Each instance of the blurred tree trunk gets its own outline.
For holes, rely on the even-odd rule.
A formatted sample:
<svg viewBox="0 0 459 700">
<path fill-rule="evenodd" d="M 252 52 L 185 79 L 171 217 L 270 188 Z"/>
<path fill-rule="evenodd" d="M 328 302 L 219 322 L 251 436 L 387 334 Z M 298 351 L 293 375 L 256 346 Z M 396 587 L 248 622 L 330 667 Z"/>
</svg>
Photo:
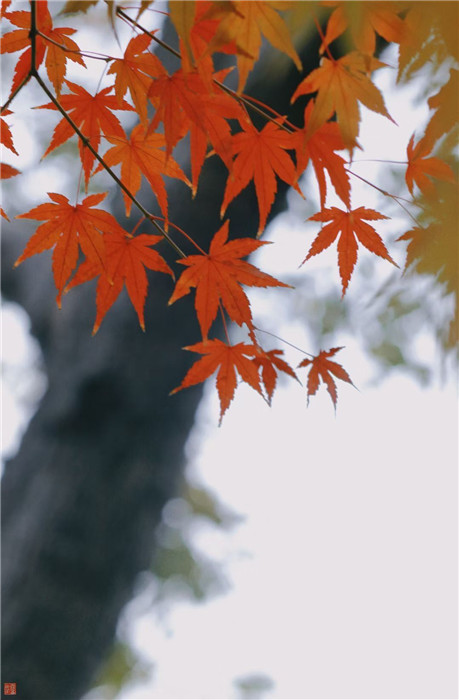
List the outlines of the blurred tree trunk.
<svg viewBox="0 0 459 700">
<path fill-rule="evenodd" d="M 181 347 L 199 340 L 199 330 L 191 309 L 192 299 L 167 306 L 173 283 L 162 274 L 152 274 L 146 309 L 146 334 L 140 331 L 135 313 L 124 295 L 108 314 L 95 338 L 90 335 L 94 316 L 94 285 L 87 284 L 65 297 L 62 310 L 56 310 L 49 257 L 43 255 L 13 271 L 11 266 L 31 231 L 16 223 L 14 228 L 5 226 L 4 247 L 4 296 L 22 305 L 31 318 L 32 331 L 41 345 L 49 384 L 45 395 L 24 436 L 19 453 L 6 464 L 2 492 L 3 651 L 2 682 L 17 682 L 20 700 L 69 700 L 80 697 L 89 687 L 112 644 L 120 611 L 132 596 L 137 575 L 150 566 L 155 546 L 155 530 L 166 502 L 175 494 L 184 466 L 184 447 L 201 394 L 201 388 L 189 389 L 171 397 L 168 392 L 179 384 L 193 359 Z M 209 238 L 221 224 L 219 213 L 227 170 L 214 156 L 206 161 L 197 197 L 193 202 L 183 183 L 174 182 L 170 189 L 169 209 L 171 219 L 207 250 Z M 298 122 L 299 114 L 292 114 L 288 101 L 299 76 L 292 63 L 287 72 L 278 71 L 269 51 L 250 81 L 248 92 Z M 258 210 L 252 185 L 229 208 L 232 236 L 254 235 L 258 224 Z M 286 206 L 286 187 L 281 182 L 272 216 Z M 317 56 L 317 49 L 309 47 L 302 52 L 305 71 L 311 70 L 310 56 Z"/>
</svg>

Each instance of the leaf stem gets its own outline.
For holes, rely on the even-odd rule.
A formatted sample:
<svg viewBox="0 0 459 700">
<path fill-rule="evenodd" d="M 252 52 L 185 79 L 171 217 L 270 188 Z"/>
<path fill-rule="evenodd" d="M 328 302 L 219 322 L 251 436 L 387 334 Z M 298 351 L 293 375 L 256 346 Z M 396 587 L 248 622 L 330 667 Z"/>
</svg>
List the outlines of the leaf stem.
<svg viewBox="0 0 459 700">
<path fill-rule="evenodd" d="M 287 120 L 275 110 L 269 106 L 252 96 L 244 93 L 241 97 L 242 99 L 247 100 L 259 105 L 262 109 L 264 108 L 268 110 L 274 114 L 276 119 L 284 120 L 283 125 L 288 132 L 295 133 L 301 130 L 296 126 Z M 262 110 L 261 113 L 265 116 L 267 116 Z M 254 108 L 254 105 L 248 105 L 253 108 Z M 279 123 L 278 125 L 282 127 Z M 237 93 L 234 94 L 237 96 Z"/>
<path fill-rule="evenodd" d="M 262 332 L 271 336 L 284 343 L 297 350 L 303 354 L 307 355 L 310 357 L 315 357 L 314 355 L 310 353 L 305 351 L 302 349 L 279 336 L 269 331 L 264 330 L 255 326 L 254 325 L 254 329 L 259 332 Z"/>
<path fill-rule="evenodd" d="M 229 334 L 225 317 L 225 315 L 221 302 L 219 302 L 219 306 L 223 324 L 224 330 L 228 345 L 231 345 L 231 340 L 230 342 Z"/>
<path fill-rule="evenodd" d="M 188 234 L 181 228 L 177 225 L 172 222 L 169 221 L 169 226 L 171 226 L 174 228 L 185 237 L 188 241 L 192 243 L 199 252 L 203 255 L 207 255 L 207 254 L 192 237 Z"/>
<path fill-rule="evenodd" d="M 406 161 L 399 161 L 380 159 L 359 159 L 355 160 L 355 159 L 351 161 L 353 162 L 351 163 L 358 163 L 371 162 L 375 163 L 375 162 L 387 164 L 395 164 L 406 165 L 409 163 Z"/>
<path fill-rule="evenodd" d="M 373 183 L 345 167 L 345 171 L 372 187 L 384 195 L 394 200 L 405 212 L 418 226 L 419 223 L 413 214 L 409 210 L 402 202 L 412 203 L 411 201 L 404 198 L 390 193 L 383 189 L 379 187 Z"/>
<path fill-rule="evenodd" d="M 329 48 L 328 44 L 326 44 L 325 43 L 325 37 L 317 17 L 318 16 L 314 15 L 314 21 L 319 34 L 322 41 L 322 44 L 325 44 L 325 49 L 326 52 L 330 60 L 335 64 L 335 60 L 332 55 Z"/>
</svg>

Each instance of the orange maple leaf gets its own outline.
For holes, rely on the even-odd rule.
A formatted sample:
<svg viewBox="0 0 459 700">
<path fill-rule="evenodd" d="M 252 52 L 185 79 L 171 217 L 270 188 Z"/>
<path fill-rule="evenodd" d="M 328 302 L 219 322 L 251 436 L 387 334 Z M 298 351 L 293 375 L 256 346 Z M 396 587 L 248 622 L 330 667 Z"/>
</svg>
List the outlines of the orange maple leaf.
<svg viewBox="0 0 459 700">
<path fill-rule="evenodd" d="M 320 67 L 312 71 L 298 86 L 292 97 L 291 102 L 295 101 L 299 96 L 318 91 L 317 97 L 309 121 L 306 133 L 306 138 L 310 136 L 321 126 L 330 119 L 335 112 L 345 146 L 351 150 L 357 145 L 356 141 L 359 131 L 360 114 L 359 107 L 359 101 L 369 109 L 385 116 L 393 121 L 386 108 L 383 97 L 377 87 L 372 83 L 367 74 L 368 67 L 364 57 L 359 52 L 352 52 L 337 60 L 322 59 Z M 382 62 L 372 59 L 372 69 L 383 66 Z"/>
<path fill-rule="evenodd" d="M 391 258 L 380 236 L 371 225 L 367 224 L 364 220 L 379 220 L 389 218 L 373 210 L 362 207 L 352 210 L 344 211 L 336 207 L 324 209 L 309 218 L 309 220 L 325 222 L 331 222 L 324 226 L 313 242 L 309 251 L 302 264 L 310 258 L 328 248 L 341 233 L 338 242 L 338 264 L 342 283 L 343 297 L 349 283 L 357 258 L 358 241 L 370 251 L 399 267 Z"/>
<path fill-rule="evenodd" d="M 107 138 L 118 138 L 122 140 L 125 136 L 122 126 L 112 110 L 121 110 L 134 111 L 133 107 L 123 99 L 121 105 L 115 95 L 109 95 L 114 86 L 107 87 L 93 96 L 82 87 L 69 81 L 65 80 L 66 84 L 74 94 L 62 95 L 59 100 L 61 105 L 80 129 L 96 151 L 98 151 L 102 132 Z M 75 135 L 74 129 L 64 117 L 57 125 L 53 133 L 52 140 L 43 157 Z M 79 139 L 79 149 L 85 175 L 85 183 L 87 188 L 95 157 Z M 51 102 L 36 108 L 57 110 L 56 106 Z"/>
<path fill-rule="evenodd" d="M 266 0 L 248 1 L 233 0 L 232 2 L 214 3 L 212 8 L 203 17 L 216 18 L 220 20 L 214 36 L 208 46 L 208 52 L 214 52 L 220 50 L 229 44 L 234 43 L 236 47 L 238 72 L 239 73 L 238 92 L 241 92 L 247 80 L 248 75 L 259 56 L 262 40 L 262 35 L 276 48 L 289 56 L 294 62 L 298 70 L 302 69 L 301 61 L 292 43 L 289 30 L 282 17 L 278 14 L 277 9 L 282 8 L 282 3 Z"/>
<path fill-rule="evenodd" d="M 0 18 L 1 18 L 5 15 L 8 10 L 8 8 L 11 4 L 12 0 L 1 0 L 0 5 Z"/>
<path fill-rule="evenodd" d="M 141 328 L 145 331 L 144 309 L 148 286 L 148 280 L 145 268 L 166 273 L 173 276 L 173 272 L 159 253 L 151 248 L 164 238 L 161 236 L 142 234 L 133 237 L 119 225 L 104 233 L 108 278 L 99 260 L 87 259 L 82 262 L 72 280 L 65 288 L 65 294 L 73 287 L 88 281 L 99 275 L 96 294 L 97 314 L 93 329 L 93 335 L 97 332 L 105 315 L 118 297 L 125 284 L 127 291 L 138 317 Z"/>
<path fill-rule="evenodd" d="M 7 109 L 2 112 L 2 116 L 0 119 L 0 143 L 11 151 L 16 155 L 19 155 L 14 146 L 12 134 L 9 126 L 3 117 L 4 117 L 9 115 L 13 113 Z"/>
<path fill-rule="evenodd" d="M 194 0 L 176 0 L 169 5 L 169 14 L 177 33 L 184 45 L 189 59 L 192 63 L 193 53 L 191 43 L 191 34 L 195 21 L 196 9 Z"/>
<path fill-rule="evenodd" d="M 257 349 L 252 345 L 241 343 L 231 346 L 219 340 L 206 340 L 184 348 L 184 349 L 199 353 L 205 356 L 195 362 L 186 375 L 179 387 L 173 390 L 171 394 L 204 381 L 218 369 L 216 384 L 219 397 L 221 410 L 220 415 L 220 423 L 233 398 L 237 384 L 237 372 L 243 380 L 263 396 L 260 384 L 258 369 L 252 358 L 257 353 Z"/>
<path fill-rule="evenodd" d="M 269 351 L 265 351 L 258 347 L 258 351 L 253 361 L 260 370 L 261 380 L 265 388 L 269 404 L 271 402 L 277 381 L 277 371 L 282 371 L 298 381 L 299 381 L 293 369 L 279 355 L 283 355 L 283 351 L 275 349 Z"/>
<path fill-rule="evenodd" d="M 177 262 L 187 267 L 178 280 L 174 291 L 170 299 L 169 304 L 188 294 L 192 288 L 196 288 L 195 306 L 203 338 L 207 338 L 208 331 L 216 317 L 220 301 L 232 320 L 239 325 L 245 324 L 252 329 L 252 318 L 249 301 L 241 285 L 260 287 L 288 286 L 242 259 L 266 243 L 248 238 L 240 238 L 227 242 L 229 227 L 228 219 L 215 235 L 212 240 L 208 254 L 191 255 Z"/>
<path fill-rule="evenodd" d="M 58 291 L 57 301 L 59 306 L 64 287 L 77 264 L 80 248 L 87 258 L 96 262 L 106 271 L 106 260 L 105 247 L 102 233 L 118 226 L 113 216 L 104 210 L 92 208 L 105 198 L 106 193 L 90 195 L 84 199 L 82 203 L 74 206 L 70 205 L 68 198 L 60 194 L 48 193 L 53 203 L 46 203 L 38 206 L 23 214 L 15 217 L 21 219 L 33 219 L 44 221 L 37 229 L 28 242 L 22 254 L 15 262 L 15 267 L 31 256 L 54 247 L 52 259 L 52 266 L 55 284 Z"/>
<path fill-rule="evenodd" d="M 436 188 L 428 176 L 436 178 L 444 181 L 455 182 L 456 180 L 454 173 L 450 166 L 437 157 L 432 156 L 428 157 L 432 149 L 432 145 L 423 138 L 414 147 L 414 135 L 413 133 L 407 147 L 408 166 L 406 170 L 405 177 L 408 188 L 412 195 L 414 182 L 424 195 L 434 194 Z"/>
<path fill-rule="evenodd" d="M 21 173 L 20 172 L 20 171 L 8 164 L 0 162 L 0 179 L 8 179 Z"/>
<path fill-rule="evenodd" d="M 176 145 L 190 130 L 193 193 L 196 189 L 201 169 L 205 158 L 208 140 L 229 170 L 232 165 L 232 153 L 231 130 L 227 120 L 234 119 L 241 121 L 246 121 L 246 114 L 237 101 L 216 86 L 212 89 L 197 71 L 185 72 L 181 69 L 170 76 L 164 69 L 163 75 L 154 79 L 149 91 L 149 97 L 155 108 L 156 112 L 149 128 L 150 132 L 155 130 L 160 122 L 163 122 L 166 142 L 166 152 L 168 157 Z M 221 81 L 228 73 L 228 69 L 214 74 L 214 78 Z"/>
<path fill-rule="evenodd" d="M 444 134 L 449 132 L 457 122 L 457 110 L 453 107 L 456 103 L 459 92 L 459 72 L 456 68 L 452 67 L 450 71 L 449 79 L 443 86 L 440 91 L 428 99 L 428 105 L 431 110 L 435 110 L 425 130 L 425 139 L 430 143 L 434 143 Z"/>
<path fill-rule="evenodd" d="M 406 30 L 404 22 L 398 15 L 396 3 L 385 0 L 381 2 L 376 1 L 353 3 L 339 1 L 335 2 L 327 2 L 328 6 L 334 5 L 336 8 L 332 13 L 328 20 L 326 32 L 320 49 L 320 53 L 324 52 L 328 46 L 350 26 L 353 43 L 358 50 L 365 54 L 373 56 L 376 46 L 376 34 L 380 35 L 390 43 L 402 43 L 406 37 Z"/>
<path fill-rule="evenodd" d="M 293 187 L 303 197 L 302 193 L 297 184 L 298 174 L 292 159 L 286 151 L 295 149 L 295 141 L 291 134 L 282 129 L 278 124 L 269 121 L 260 132 L 249 122 L 242 122 L 243 131 L 233 136 L 233 151 L 236 155 L 232 171 L 229 175 L 227 182 L 220 214 L 223 216 L 228 205 L 249 183 L 253 179 L 256 192 L 260 216 L 258 235 L 264 230 L 269 212 L 273 204 L 277 188 L 276 175 Z"/>
<path fill-rule="evenodd" d="M 146 51 L 152 40 L 148 34 L 142 34 L 131 39 L 126 48 L 122 59 L 115 59 L 106 74 L 115 74 L 115 95 L 121 105 L 128 88 L 137 113 L 143 123 L 147 118 L 147 112 L 148 92 L 153 78 L 161 74 L 163 70 L 160 60 L 153 54 Z"/>
<path fill-rule="evenodd" d="M 165 139 L 163 134 L 154 133 L 147 136 L 147 129 L 141 123 L 132 130 L 130 138 L 108 138 L 109 142 L 116 144 L 104 154 L 104 161 L 109 167 L 121 163 L 121 180 L 133 196 L 137 193 L 141 184 L 141 173 L 146 177 L 157 199 L 167 224 L 168 216 L 167 192 L 161 175 L 178 178 L 189 185 L 191 185 L 181 169 L 172 157 L 167 158 L 164 149 Z M 132 201 L 123 191 L 127 217 L 131 211 Z M 103 166 L 99 166 L 95 172 L 100 171 Z"/>
<path fill-rule="evenodd" d="M 86 67 L 78 46 L 68 35 L 74 34 L 77 30 L 66 27 L 54 28 L 51 16 L 48 9 L 48 3 L 44 0 L 39 0 L 36 4 L 36 29 L 52 41 L 48 41 L 38 34 L 35 38 L 35 59 L 36 69 L 40 66 L 46 56 L 45 64 L 48 76 L 58 95 L 66 72 L 66 61 L 69 59 Z M 0 53 L 12 53 L 26 48 L 19 58 L 16 66 L 11 89 L 11 95 L 31 71 L 31 41 L 29 35 L 31 27 L 31 11 L 14 11 L 4 13 L 5 17 L 14 25 L 21 28 L 5 34 L 2 38 Z M 63 46 L 73 53 L 68 53 L 59 46 Z"/>
<path fill-rule="evenodd" d="M 295 140 L 298 174 L 304 171 L 311 160 L 319 189 L 321 207 L 324 207 L 327 193 L 327 183 L 325 173 L 327 171 L 331 182 L 337 194 L 347 206 L 350 206 L 350 184 L 348 174 L 345 169 L 346 161 L 334 151 L 344 150 L 344 145 L 337 123 L 328 123 L 324 124 L 306 138 L 309 122 L 314 105 L 314 98 L 307 103 L 304 116 L 304 127 L 293 136 Z"/>
<path fill-rule="evenodd" d="M 305 359 L 299 365 L 299 367 L 305 367 L 310 365 L 307 386 L 307 395 L 308 399 L 316 393 L 321 380 L 325 383 L 336 410 L 337 398 L 337 391 L 335 382 L 332 375 L 343 381 L 347 382 L 354 386 L 353 383 L 345 369 L 337 363 L 329 359 L 342 349 L 342 347 L 336 347 L 326 351 L 320 351 L 319 354 L 311 359 Z"/>
<path fill-rule="evenodd" d="M 204 80 L 211 84 L 214 67 L 212 56 L 212 51 L 209 51 L 209 46 L 218 26 L 219 21 L 208 16 L 214 5 L 210 0 L 200 0 L 196 3 L 184 0 L 179 3 L 175 2 L 170 5 L 170 13 L 181 4 L 183 16 L 179 21 L 180 27 L 174 22 L 180 38 L 180 50 L 182 58 L 182 70 L 187 71 L 198 70 Z M 220 49 L 223 53 L 235 53 L 236 47 L 228 46 Z M 190 18 L 193 13 L 193 21 L 190 28 Z M 194 6 L 194 11 L 190 8 Z"/>
</svg>

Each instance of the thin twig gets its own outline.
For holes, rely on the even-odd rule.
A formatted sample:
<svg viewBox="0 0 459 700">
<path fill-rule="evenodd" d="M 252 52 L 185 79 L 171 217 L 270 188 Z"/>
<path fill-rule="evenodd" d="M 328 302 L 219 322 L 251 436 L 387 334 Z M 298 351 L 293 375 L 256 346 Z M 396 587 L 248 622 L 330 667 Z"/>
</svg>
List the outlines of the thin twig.
<svg viewBox="0 0 459 700">
<path fill-rule="evenodd" d="M 36 56 L 36 38 L 38 30 L 37 31 L 36 10 L 36 0 L 31 0 L 30 4 L 31 6 L 31 25 L 30 32 L 29 36 L 31 40 L 31 62 L 30 75 L 37 75 Z"/>
<path fill-rule="evenodd" d="M 264 110 L 254 104 L 245 96 L 241 95 L 218 80 L 214 78 L 212 82 L 243 104 L 261 115 L 267 120 L 272 122 L 288 133 L 292 133 L 292 129 L 287 127 L 287 125 L 280 123 Z M 154 41 L 163 48 L 171 53 L 176 57 L 181 60 L 182 58 L 181 54 L 165 42 L 147 30 L 141 25 L 130 17 L 118 7 L 116 11 L 121 17 L 135 26 L 150 37 Z"/>
<path fill-rule="evenodd" d="M 11 94 L 0 110 L 0 114 L 4 112 L 9 106 L 16 96 L 25 85 L 29 81 L 32 75 L 30 71 L 21 82 L 15 89 Z"/>
<path fill-rule="evenodd" d="M 144 33 L 148 35 L 153 40 L 165 49 L 174 55 L 181 60 L 181 54 L 166 43 L 157 37 L 151 32 L 147 30 L 135 20 L 129 17 L 121 8 L 117 7 L 115 12 L 121 17 L 139 29 Z"/>
<path fill-rule="evenodd" d="M 41 31 L 37 30 L 36 34 L 41 37 L 46 41 L 54 45 L 62 50 L 67 53 L 72 53 L 92 59 L 97 60 L 101 60 L 107 62 L 107 63 L 114 60 L 118 60 L 116 58 L 97 52 L 90 52 L 67 48 L 65 45 L 59 43 L 53 39 L 42 33 Z"/>
<path fill-rule="evenodd" d="M 394 200 L 405 212 L 418 226 L 419 223 L 412 213 L 408 209 L 402 202 L 403 200 L 409 204 L 413 204 L 410 200 L 394 195 L 379 187 L 373 183 L 345 167 L 346 172 L 347 172 L 375 189 L 384 195 Z"/>
</svg>

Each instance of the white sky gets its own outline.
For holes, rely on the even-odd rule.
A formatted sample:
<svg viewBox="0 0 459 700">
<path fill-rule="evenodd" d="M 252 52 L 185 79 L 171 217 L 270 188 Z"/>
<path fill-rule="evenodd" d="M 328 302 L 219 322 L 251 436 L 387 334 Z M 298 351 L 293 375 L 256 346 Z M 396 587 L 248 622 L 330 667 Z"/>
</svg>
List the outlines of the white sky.
<svg viewBox="0 0 459 700">
<path fill-rule="evenodd" d="M 149 605 L 151 589 L 131 604 L 124 632 L 143 657 L 155 664 L 152 679 L 125 689 L 117 700 L 238 697 L 233 680 L 259 672 L 271 678 L 275 686 L 264 698 L 450 698 L 457 692 L 457 395 L 451 374 L 448 383 L 424 389 L 404 375 L 391 375 L 384 383 L 371 387 L 373 367 L 352 338 L 345 338 L 346 349 L 338 356 L 361 391 L 340 383 L 337 416 L 323 386 L 307 408 L 305 388 L 280 386 L 269 409 L 249 387 L 240 386 L 221 428 L 217 428 L 219 409 L 213 383 L 209 383 L 189 447 L 189 478 L 202 483 L 246 520 L 229 533 L 201 526 L 190 537 L 200 551 L 220 562 L 230 590 L 201 606 L 177 601 L 162 625 Z M 267 237 L 279 243 L 263 250 L 263 269 L 274 274 L 317 275 L 317 284 L 340 286 L 334 252 L 297 270 L 318 227 L 295 224 L 285 217 L 273 224 Z M 386 103 L 398 126 L 365 110 L 360 142 L 365 146 L 365 157 L 404 160 L 406 144 L 421 116 L 407 108 L 415 94 L 405 89 L 390 92 Z M 8 311 L 3 316 L 4 352 L 10 366 L 18 361 L 22 372 L 32 360 L 23 336 L 24 323 Z M 3 443 L 8 451 L 24 411 L 5 385 L 3 403 Z M 309 339 L 301 323 L 281 323 L 279 334 L 307 350 Z M 371 188 L 355 186 L 352 205 L 378 208 L 380 200 Z M 425 336 L 418 346 L 421 360 L 435 362 L 435 344 Z M 393 70 L 382 69 L 377 80 L 385 95 L 395 79 Z M 380 260 L 374 290 L 368 290 L 368 300 L 393 267 Z M 352 167 L 369 180 L 376 177 L 375 164 L 363 163 Z M 253 295 L 254 315 L 269 312 L 260 292 Z M 383 236 L 396 236 L 397 221 L 377 226 Z M 391 255 L 403 266 L 404 250 L 391 246 Z M 295 366 L 302 358 L 289 350 L 286 354 Z M 307 202 L 304 218 L 318 210 Z M 353 280 L 347 294 L 353 295 Z"/>
</svg>

